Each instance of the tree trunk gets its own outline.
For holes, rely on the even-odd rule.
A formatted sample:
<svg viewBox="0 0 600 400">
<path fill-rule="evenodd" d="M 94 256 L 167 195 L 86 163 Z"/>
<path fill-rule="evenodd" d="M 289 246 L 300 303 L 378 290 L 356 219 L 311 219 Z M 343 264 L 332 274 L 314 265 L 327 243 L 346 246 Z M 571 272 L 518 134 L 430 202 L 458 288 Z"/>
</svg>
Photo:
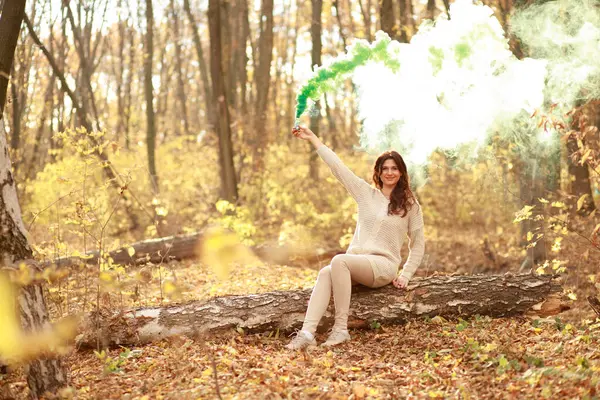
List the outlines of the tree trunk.
<svg viewBox="0 0 600 400">
<path fill-rule="evenodd" d="M 200 257 L 198 250 L 204 237 L 204 232 L 197 232 L 192 234 L 165 237 L 137 242 L 108 253 L 115 264 L 128 265 L 144 264 L 148 262 L 157 263 Z M 315 264 L 319 264 L 323 260 L 327 260 L 344 251 L 338 248 L 326 249 L 313 249 L 309 252 L 286 246 L 278 246 L 263 245 L 250 248 L 256 256 L 266 262 L 274 264 L 284 264 L 306 268 L 316 268 Z M 68 267 L 83 264 L 98 265 L 99 251 L 86 252 L 85 257 L 65 257 L 42 263 L 43 268 L 53 265 L 60 267 Z M 128 254 L 131 247 L 134 251 L 133 257 Z"/>
<path fill-rule="evenodd" d="M 186 136 L 190 135 L 190 130 L 187 112 L 187 105 L 184 80 L 186 80 L 183 74 L 183 67 L 181 47 L 182 36 L 180 34 L 178 13 L 176 9 L 174 0 L 170 0 L 170 5 L 172 18 L 175 52 L 175 63 L 177 78 L 177 96 L 179 103 L 181 114 L 177 116 L 177 123 L 183 123 L 183 129 Z"/>
<path fill-rule="evenodd" d="M 296 88 L 295 80 L 293 79 L 297 55 L 298 43 L 299 37 L 298 33 L 300 25 L 300 11 L 301 9 L 299 3 L 296 6 L 296 11 L 294 23 L 294 36 L 291 63 L 290 78 L 288 82 L 287 91 L 288 95 L 287 102 L 287 115 L 288 119 L 286 123 L 286 127 L 293 127 L 295 120 L 295 101 L 294 92 Z M 289 145 L 292 138 L 292 135 L 285 135 L 288 141 L 287 144 Z"/>
<path fill-rule="evenodd" d="M 85 51 L 91 47 L 89 41 L 87 41 L 88 46 L 86 46 L 86 42 L 82 36 L 81 31 L 81 27 L 76 24 L 73 13 L 68 2 L 63 3 L 67 13 L 67 17 L 71 25 L 75 46 L 80 62 L 80 71 L 82 75 L 83 85 L 84 89 L 80 90 L 81 98 L 80 103 L 87 120 L 88 119 L 89 111 L 88 103 L 90 105 L 93 113 L 93 118 L 96 123 L 96 130 L 101 131 L 100 119 L 95 99 L 94 91 L 91 80 L 93 72 L 92 69 L 93 59 L 89 51 Z M 92 132 L 90 129 L 88 132 Z"/>
<path fill-rule="evenodd" d="M 220 169 L 222 185 L 222 197 L 230 202 L 234 203 L 238 197 L 237 186 L 237 179 L 234 166 L 233 157 L 233 148 L 231 138 L 231 128 L 227 97 L 223 72 L 221 53 L 220 4 L 220 0 L 209 0 L 208 17 L 209 23 L 211 55 L 211 76 L 213 92 L 213 100 L 216 105 L 218 110 L 216 128 L 219 140 L 219 153 Z"/>
<path fill-rule="evenodd" d="M 130 133 L 132 110 L 132 86 L 135 67 L 136 54 L 135 39 L 135 34 L 136 30 L 131 26 L 128 26 L 129 48 L 129 65 L 126 78 L 125 85 L 124 115 L 125 119 L 124 126 L 125 124 L 125 148 L 130 149 L 131 142 Z"/>
<path fill-rule="evenodd" d="M 404 43 L 408 43 L 407 27 L 409 19 L 412 18 L 412 15 L 409 15 L 409 11 L 407 8 L 407 1 L 413 1 L 411 0 L 399 0 L 399 21 L 400 26 L 398 35 L 397 40 Z"/>
<path fill-rule="evenodd" d="M 427 18 L 433 20 L 435 16 L 436 4 L 436 0 L 428 0 L 426 10 L 427 8 Z"/>
<path fill-rule="evenodd" d="M 397 39 L 398 35 L 396 21 L 394 13 L 394 9 L 393 0 L 381 0 L 380 16 L 381 30 L 385 32 L 393 39 Z"/>
<path fill-rule="evenodd" d="M 311 59 L 311 66 L 321 66 L 322 41 L 321 37 L 322 29 L 322 8 L 323 4 L 322 0 L 312 0 L 312 6 L 311 37 L 312 40 Z M 317 182 L 319 178 L 318 157 L 315 151 L 311 151 L 309 155 L 309 175 L 313 181 Z M 311 114 L 310 121 L 310 128 L 318 137 L 320 134 L 319 126 L 320 124 L 320 102 L 316 102 L 315 107 L 316 108 L 315 112 Z"/>
<path fill-rule="evenodd" d="M 121 135 L 125 130 L 125 114 L 126 112 L 124 104 L 124 79 L 126 60 L 125 53 L 126 31 L 126 26 L 122 19 L 122 0 L 118 0 L 117 6 L 118 12 L 118 19 L 117 23 L 118 29 L 117 59 L 113 61 L 114 63 L 114 72 L 116 79 L 117 113 L 117 119 L 115 137 L 115 141 L 119 144 Z"/>
<path fill-rule="evenodd" d="M 0 262 L 8 266 L 13 266 L 19 261 L 32 258 L 32 251 L 27 240 L 27 233 L 22 220 L 20 207 L 17 196 L 16 185 L 13 179 L 10 160 L 8 156 L 8 145 L 5 134 L 3 112 L 5 103 L 9 77 L 14 58 L 14 53 L 19 35 L 21 24 L 25 14 L 25 0 L 9 0 L 4 4 L 0 18 L 0 198 Z M 46 391 L 52 392 L 66 385 L 66 370 L 60 361 L 55 359 L 40 359 L 30 363 L 28 367 L 28 382 L 32 397 L 38 398 Z M 32 285 L 22 289 L 19 299 L 19 305 L 22 325 L 25 330 L 36 330 L 41 329 L 48 323 L 48 318 L 41 285 Z"/>
<path fill-rule="evenodd" d="M 154 110 L 153 103 L 154 98 L 153 91 L 152 74 L 153 52 L 153 29 L 154 21 L 152 0 L 146 0 L 146 37 L 144 49 L 144 92 L 146 104 L 146 117 L 147 127 L 146 136 L 147 152 L 149 171 L 152 189 L 154 193 L 158 193 L 158 177 L 156 167 L 155 155 L 156 143 L 156 131 Z"/>
<path fill-rule="evenodd" d="M 544 186 L 538 170 L 539 166 L 538 161 L 528 160 L 522 163 L 519 179 L 521 206 L 530 205 L 535 207 L 532 210 L 532 217 L 521 222 L 521 245 L 526 246 L 530 241 L 526 239 L 529 232 L 533 235 L 532 241 L 536 243 L 527 249 L 527 255 L 520 268 L 520 272 L 524 272 L 531 268 L 535 270 L 536 266 L 546 260 L 545 240 L 542 204 L 537 200 L 544 197 Z M 535 166 L 525 165 L 531 162 Z"/>
<path fill-rule="evenodd" d="M 241 91 L 240 96 L 240 109 L 243 116 L 246 117 L 248 110 L 247 88 L 248 78 L 247 64 L 249 60 L 246 49 L 250 36 L 249 13 L 247 0 L 239 0 L 239 4 L 240 8 L 239 12 L 240 24 L 241 28 L 239 33 L 240 37 L 239 40 L 242 51 L 240 51 L 239 56 L 237 74 Z"/>
<path fill-rule="evenodd" d="M 269 143 L 269 130 L 267 127 L 267 102 L 269 94 L 271 76 L 270 72 L 272 60 L 273 46 L 273 0 L 263 0 L 261 8 L 260 29 L 260 37 L 257 45 L 258 55 L 256 62 L 255 80 L 256 94 L 254 116 L 254 163 L 253 170 L 262 177 L 264 169 L 264 152 Z"/>
<path fill-rule="evenodd" d="M 363 6 L 362 0 L 358 0 L 359 5 L 363 19 L 366 39 L 369 41 L 373 40 L 372 39 L 371 28 L 371 16 L 370 3 L 369 1 L 366 7 Z M 349 4 L 352 5 L 352 1 L 349 1 Z"/>
<path fill-rule="evenodd" d="M 584 160 L 581 164 L 582 154 L 585 150 L 580 149 L 580 143 L 583 147 L 587 143 L 594 142 L 598 143 L 598 138 L 600 126 L 600 101 L 591 101 L 586 104 L 578 108 L 573 115 L 571 127 L 574 131 L 569 134 L 566 142 L 568 171 L 570 177 L 569 194 L 572 195 L 575 203 L 579 203 L 579 199 L 585 196 L 582 201 L 578 210 L 574 207 L 577 213 L 584 216 L 588 215 L 596 209 L 592 194 L 591 183 L 588 163 Z"/>
<path fill-rule="evenodd" d="M 27 240 L 27 233 L 21 217 L 21 213 L 16 190 L 16 185 L 12 177 L 10 160 L 8 156 L 8 147 L 4 133 L 0 135 L 0 232 L 0 259 L 8 266 L 15 266 L 20 261 L 34 258 Z M 39 359 L 31 362 L 28 366 L 28 384 L 33 398 L 38 398 L 46 391 L 53 392 L 67 384 L 66 377 L 67 372 L 59 359 Z M 43 295 L 42 286 L 38 284 L 25 287 L 21 290 L 19 301 L 22 328 L 27 331 L 40 330 L 47 325 L 49 320 Z M 0 133 L 4 128 L 4 120 L 0 118 Z"/>
<path fill-rule="evenodd" d="M 205 112 L 206 120 L 208 127 L 207 131 L 211 131 L 216 128 L 216 112 L 213 101 L 212 90 L 209 79 L 209 73 L 207 68 L 207 64 L 204 57 L 204 53 L 201 39 L 195 19 L 191 11 L 189 0 L 184 0 L 184 10 L 188 18 L 190 24 L 190 28 L 192 32 L 192 36 L 198 60 L 200 71 L 200 75 L 204 90 L 204 96 L 206 107 Z"/>
<path fill-rule="evenodd" d="M 23 19 L 25 6 L 25 0 L 7 0 L 1 11 L 0 18 L 0 118 L 2 117 L 5 105 L 10 73 L 12 68 L 17 42 L 19 37 L 20 27 Z M 3 128 L 0 132 L 4 132 Z"/>
<path fill-rule="evenodd" d="M 438 316 L 454 318 L 481 315 L 493 317 L 511 317 L 525 314 L 541 316 L 555 315 L 569 308 L 562 296 L 562 287 L 550 276 L 527 275 L 431 277 L 412 281 L 407 291 L 399 290 L 390 285 L 377 289 L 370 289 L 360 286 L 354 287 L 349 316 L 349 326 L 355 328 L 367 327 L 375 320 L 383 325 L 404 323 L 410 320 Z M 194 335 L 239 327 L 255 332 L 279 329 L 286 332 L 300 326 L 304 317 L 312 289 L 292 291 L 278 291 L 266 293 L 215 298 L 205 302 L 195 302 L 158 308 L 141 308 L 114 315 L 100 315 L 100 321 L 96 321 L 97 315 L 91 316 L 78 344 L 85 347 L 94 347 L 98 340 L 105 346 L 123 346 L 144 344 L 173 335 Z M 331 305 L 321 322 L 319 329 L 324 330 L 333 324 L 334 309 Z M 105 328 L 99 332 L 94 329 L 96 322 Z"/>
<path fill-rule="evenodd" d="M 17 88 L 17 84 L 14 79 L 15 67 L 14 69 L 14 62 L 12 70 L 13 74 L 13 79 L 11 79 L 12 112 L 12 120 L 13 120 L 11 132 L 11 141 L 10 146 L 14 151 L 18 150 L 20 144 L 21 128 L 21 105 L 19 93 L 19 88 Z M 13 166 L 16 168 L 16 165 Z"/>
<path fill-rule="evenodd" d="M 452 19 L 450 17 L 450 5 L 449 0 L 443 0 L 443 1 L 448 19 L 448 20 Z"/>
</svg>

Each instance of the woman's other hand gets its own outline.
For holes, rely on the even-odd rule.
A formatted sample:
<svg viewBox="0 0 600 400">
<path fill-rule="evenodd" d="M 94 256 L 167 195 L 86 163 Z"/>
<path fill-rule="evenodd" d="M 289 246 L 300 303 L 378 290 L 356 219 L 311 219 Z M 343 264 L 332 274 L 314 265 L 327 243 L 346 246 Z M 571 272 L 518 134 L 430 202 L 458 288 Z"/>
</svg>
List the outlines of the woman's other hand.
<svg viewBox="0 0 600 400">
<path fill-rule="evenodd" d="M 408 283 L 408 279 L 402 276 L 397 276 L 392 282 L 395 287 L 399 289 L 404 289 L 407 287 Z"/>
<path fill-rule="evenodd" d="M 298 126 L 293 128 L 292 133 L 295 137 L 305 140 L 311 140 L 311 139 L 316 137 L 316 135 L 308 128 L 302 126 Z"/>
</svg>

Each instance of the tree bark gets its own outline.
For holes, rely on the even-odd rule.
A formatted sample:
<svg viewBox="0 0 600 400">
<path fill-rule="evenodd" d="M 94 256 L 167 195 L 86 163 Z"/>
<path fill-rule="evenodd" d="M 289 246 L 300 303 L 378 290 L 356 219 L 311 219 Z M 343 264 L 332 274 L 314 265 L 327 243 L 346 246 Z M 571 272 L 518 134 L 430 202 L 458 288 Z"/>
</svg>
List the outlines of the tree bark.
<svg viewBox="0 0 600 400">
<path fill-rule="evenodd" d="M 101 132 L 100 119 L 95 99 L 94 91 L 91 80 L 93 72 L 92 69 L 93 59 L 92 54 L 88 51 L 86 54 L 86 49 L 90 49 L 91 45 L 88 40 L 87 47 L 81 32 L 81 27 L 76 24 L 74 16 L 70 6 L 69 2 L 63 2 L 64 6 L 66 10 L 66 14 L 71 26 L 73 34 L 75 47 L 80 61 L 80 71 L 82 75 L 83 85 L 84 89 L 80 90 L 81 98 L 80 103 L 87 120 L 89 113 L 89 109 L 88 104 L 90 104 L 93 114 L 93 118 L 96 123 L 96 129 Z M 88 130 L 88 132 L 92 132 L 92 130 Z"/>
<path fill-rule="evenodd" d="M 529 243 L 526 237 L 530 231 L 533 235 L 533 240 L 535 244 L 527 249 L 527 255 L 520 268 L 520 272 L 524 272 L 530 269 L 535 269 L 537 265 L 546 260 L 546 254 L 543 217 L 544 212 L 538 199 L 544 198 L 544 187 L 538 163 L 531 160 L 521 161 L 521 168 L 519 178 L 519 182 L 521 206 L 530 205 L 535 207 L 532 210 L 532 217 L 521 222 L 521 245 L 526 247 Z"/>
<path fill-rule="evenodd" d="M 216 125 L 215 120 L 215 110 L 213 102 L 212 90 L 209 79 L 209 74 L 206 63 L 201 39 L 194 16 L 191 11 L 189 0 L 184 0 L 183 2 L 184 10 L 188 18 L 190 24 L 190 28 L 192 32 L 192 36 L 198 60 L 200 71 L 200 75 L 204 91 L 204 98 L 206 106 L 205 113 L 206 120 L 208 127 L 208 131 L 214 130 Z"/>
<path fill-rule="evenodd" d="M 182 36 L 180 35 L 178 11 L 175 6 L 174 0 L 170 0 L 170 4 L 173 28 L 173 33 L 175 40 L 174 47 L 175 45 L 175 64 L 177 72 L 177 96 L 181 113 L 177 119 L 177 123 L 183 123 L 183 132 L 187 137 L 190 133 L 190 130 L 188 118 L 186 97 L 184 80 L 186 80 L 183 67 L 181 46 Z"/>
<path fill-rule="evenodd" d="M 12 118 L 13 122 L 12 124 L 11 141 L 10 146 L 14 151 L 18 150 L 20 142 L 21 130 L 21 105 L 19 91 L 19 87 L 18 89 L 14 77 L 15 69 L 13 63 L 12 73 L 13 71 L 13 79 L 11 79 L 12 112 Z M 12 166 L 16 169 L 16 164 Z"/>
<path fill-rule="evenodd" d="M 322 30 L 322 8 L 323 4 L 322 0 L 312 0 L 312 11 L 311 34 L 312 45 L 311 54 L 311 66 L 321 66 L 322 64 L 321 56 L 322 52 L 322 40 L 321 36 Z M 319 177 L 318 157 L 315 151 L 311 151 L 309 154 L 309 176 L 314 181 L 318 181 Z M 315 105 L 316 112 L 312 113 L 310 119 L 310 129 L 318 136 L 320 136 L 320 102 L 317 101 Z"/>
<path fill-rule="evenodd" d="M 125 130 L 125 114 L 126 112 L 124 104 L 124 79 L 126 60 L 125 54 L 126 30 L 126 26 L 122 18 L 122 0 L 118 0 L 117 6 L 118 12 L 117 28 L 118 36 L 117 50 L 116 51 L 118 56 L 113 61 L 114 74 L 116 79 L 116 86 L 117 108 L 118 110 L 115 137 L 115 141 L 119 144 L 121 135 Z"/>
<path fill-rule="evenodd" d="M 427 8 L 427 18 L 433 20 L 435 16 L 436 4 L 436 0 L 428 0 L 426 10 Z"/>
<path fill-rule="evenodd" d="M 366 7 L 366 10 L 363 6 L 362 0 L 358 0 L 359 5 L 363 19 L 366 39 L 369 41 L 372 41 L 371 26 L 371 12 L 370 1 L 368 1 L 368 3 Z M 352 3 L 350 0 L 349 2 L 350 6 Z"/>
<path fill-rule="evenodd" d="M 339 0 L 333 0 L 332 2 L 332 6 L 335 10 L 336 18 L 338 23 L 339 33 L 340 36 L 342 40 L 343 49 L 345 50 L 347 46 L 347 41 L 344 24 L 343 23 L 341 13 L 341 9 L 340 5 Z"/>
<path fill-rule="evenodd" d="M 27 233 L 22 220 L 20 207 L 17 196 L 16 184 L 13 178 L 7 143 L 5 134 L 3 114 L 9 77 L 14 59 L 14 54 L 22 23 L 25 13 L 25 0 L 9 0 L 4 4 L 0 18 L 0 234 L 0 263 L 10 266 L 14 266 L 16 262 L 32 258 L 32 251 L 27 240 Z M 52 392 L 66 385 L 66 370 L 58 359 L 40 359 L 32 362 L 28 365 L 28 383 L 32 397 L 38 398 L 46 391 Z M 49 322 L 41 285 L 32 285 L 22 289 L 18 300 L 22 325 L 25 330 L 34 330 L 41 329 Z"/>
<path fill-rule="evenodd" d="M 258 57 L 254 59 L 256 64 L 255 81 L 256 93 L 254 115 L 254 155 L 254 164 L 253 168 L 256 173 L 262 176 L 264 168 L 264 153 L 269 142 L 269 130 L 266 126 L 267 122 L 267 102 L 269 95 L 271 77 L 270 72 L 272 60 L 273 46 L 273 5 L 273 0 L 263 0 L 261 8 L 260 29 L 260 35 L 257 46 L 258 52 Z"/>
<path fill-rule="evenodd" d="M 146 134 L 147 152 L 149 172 L 150 176 L 152 189 L 154 193 L 158 193 L 158 177 L 156 167 L 155 155 L 156 141 L 156 128 L 153 102 L 154 98 L 153 91 L 152 74 L 153 52 L 153 29 L 154 21 L 152 0 L 146 0 L 146 37 L 144 49 L 144 92 L 146 104 L 146 114 L 147 130 Z"/>
<path fill-rule="evenodd" d="M 404 43 L 408 42 L 407 28 L 409 19 L 412 18 L 412 15 L 409 15 L 409 11 L 407 8 L 407 1 L 413 1 L 411 0 L 399 0 L 399 25 L 400 23 L 399 33 L 397 37 L 397 40 Z"/>
<path fill-rule="evenodd" d="M 136 53 L 135 40 L 135 30 L 132 26 L 128 26 L 129 50 L 129 66 L 125 83 L 124 117 L 125 119 L 125 145 L 126 149 L 130 149 L 131 142 L 130 133 L 132 110 L 132 87 L 135 68 Z M 132 14 L 131 9 L 128 14 Z"/>
<path fill-rule="evenodd" d="M 377 289 L 369 289 L 358 285 L 353 291 L 349 316 L 349 326 L 355 328 L 369 327 L 370 322 L 376 321 L 384 325 L 405 323 L 410 320 L 439 315 L 452 318 L 482 315 L 493 317 L 511 317 L 525 314 L 541 316 L 555 315 L 569 308 L 562 296 L 562 287 L 550 276 L 524 275 L 485 276 L 464 276 L 434 277 L 413 280 L 406 291 L 399 290 L 390 285 Z M 114 315 L 92 315 L 78 341 L 82 347 L 94 347 L 98 339 L 104 346 L 129 345 L 138 345 L 162 339 L 172 335 L 194 335 L 239 327 L 255 332 L 273 330 L 289 331 L 301 325 L 312 289 L 294 291 L 278 291 L 266 293 L 215 298 L 205 302 L 194 302 L 183 305 L 174 305 L 161 308 L 141 308 Z M 320 324 L 319 330 L 326 330 L 333 322 L 334 311 L 331 305 Z M 96 318 L 100 318 L 103 329 L 99 332 L 94 329 Z"/>
<path fill-rule="evenodd" d="M 394 9 L 393 0 L 381 0 L 380 16 L 381 30 L 387 33 L 392 39 L 396 39 L 398 35 L 396 21 L 394 13 Z"/>
<path fill-rule="evenodd" d="M 222 186 L 222 198 L 233 203 L 238 199 L 237 182 L 233 159 L 233 148 L 231 138 L 231 124 L 224 78 L 221 53 L 220 4 L 220 0 L 209 0 L 208 16 L 209 24 L 211 52 L 211 76 L 213 92 L 213 101 L 217 108 L 217 119 L 216 128 L 219 140 L 219 152 L 220 170 Z"/>
<path fill-rule="evenodd" d="M 600 101 L 590 101 L 590 102 L 578 108 L 573 115 L 571 127 L 574 130 L 568 135 L 566 143 L 567 155 L 567 164 L 570 177 L 569 194 L 572 195 L 576 203 L 584 196 L 581 206 L 578 210 L 574 207 L 577 213 L 583 216 L 587 216 L 596 209 L 592 193 L 591 183 L 588 163 L 584 160 L 583 164 L 580 161 L 582 154 L 579 143 L 583 146 L 587 143 L 592 142 L 598 142 L 598 138 L 600 126 Z"/>
<path fill-rule="evenodd" d="M 17 43 L 19 36 L 20 28 L 25 12 L 25 0 L 8 0 L 3 6 L 0 16 L 0 118 L 2 117 L 5 105 L 10 73 L 12 68 Z M 0 132 L 5 132 L 2 129 Z"/>
</svg>

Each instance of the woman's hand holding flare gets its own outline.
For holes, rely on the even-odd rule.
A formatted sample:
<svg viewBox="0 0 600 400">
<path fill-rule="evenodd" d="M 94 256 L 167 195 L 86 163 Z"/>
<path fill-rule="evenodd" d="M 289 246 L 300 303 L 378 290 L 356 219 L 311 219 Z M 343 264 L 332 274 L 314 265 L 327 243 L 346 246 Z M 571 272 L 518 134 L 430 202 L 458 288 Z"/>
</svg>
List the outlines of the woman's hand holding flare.
<svg viewBox="0 0 600 400">
<path fill-rule="evenodd" d="M 297 126 L 292 129 L 292 133 L 294 136 L 303 140 L 310 141 L 316 149 L 317 148 L 321 145 L 321 142 L 317 136 L 308 128 L 301 126 Z"/>
</svg>

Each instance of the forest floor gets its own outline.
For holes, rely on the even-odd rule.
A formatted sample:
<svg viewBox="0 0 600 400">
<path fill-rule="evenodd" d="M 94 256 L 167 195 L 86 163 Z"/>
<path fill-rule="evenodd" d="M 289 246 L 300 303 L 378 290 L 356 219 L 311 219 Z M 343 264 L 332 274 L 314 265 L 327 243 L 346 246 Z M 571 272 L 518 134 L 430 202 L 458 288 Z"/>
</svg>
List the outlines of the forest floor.
<svg viewBox="0 0 600 400">
<path fill-rule="evenodd" d="M 244 399 L 317 398 L 321 399 L 406 398 L 519 399 L 599 398 L 600 394 L 600 322 L 585 300 L 586 296 L 594 293 L 594 285 L 585 284 L 592 274 L 600 282 L 599 261 L 595 251 L 585 259 L 574 256 L 562 285 L 577 295 L 571 310 L 550 318 L 529 318 L 494 319 L 478 316 L 465 320 L 447 320 L 439 317 L 417 320 L 401 326 L 377 326 L 372 330 L 351 330 L 352 341 L 331 349 L 317 348 L 306 351 L 288 351 L 284 346 L 291 339 L 280 332 L 251 333 L 233 330 L 195 339 L 175 337 L 143 347 L 114 349 L 104 353 L 73 351 L 64 359 L 70 371 L 69 387 L 60 394 L 64 398 L 92 399 Z M 280 266 L 253 265 L 234 271 L 229 282 L 218 281 L 208 269 L 194 261 L 169 263 L 168 269 L 185 289 L 181 301 L 224 295 L 305 288 L 313 284 L 317 269 L 302 269 Z M 430 263 L 421 273 L 501 273 L 518 270 L 518 255 L 498 252 L 494 261 L 482 251 L 479 237 L 429 238 Z M 28 391 L 23 371 L 19 370 L 8 376 L 8 383 L 17 398 L 26 398 Z M 143 294 L 143 304 L 158 304 L 162 296 L 154 285 L 148 285 Z M 582 249 L 566 247 L 568 254 L 583 254 Z M 324 341 L 324 335 L 317 335 L 318 342 Z M 126 299 L 122 306 L 131 306 Z"/>
</svg>

